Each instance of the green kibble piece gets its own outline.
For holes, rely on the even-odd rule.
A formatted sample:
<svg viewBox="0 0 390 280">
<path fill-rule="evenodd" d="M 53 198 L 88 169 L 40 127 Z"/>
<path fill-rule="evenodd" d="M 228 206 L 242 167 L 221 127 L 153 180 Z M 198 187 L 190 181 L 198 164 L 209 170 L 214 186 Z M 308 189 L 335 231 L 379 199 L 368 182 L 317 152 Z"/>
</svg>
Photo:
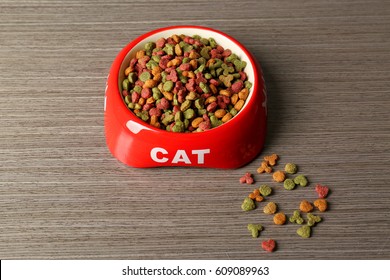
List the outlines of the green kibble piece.
<svg viewBox="0 0 390 280">
<path fill-rule="evenodd" d="M 142 82 L 146 82 L 147 80 L 151 79 L 151 74 L 149 72 L 145 71 L 140 74 L 139 78 Z"/>
<path fill-rule="evenodd" d="M 169 80 L 165 82 L 163 86 L 163 90 L 168 92 L 172 90 L 174 86 L 174 83 L 171 81 Z"/>
<path fill-rule="evenodd" d="M 161 58 L 161 56 L 157 55 L 153 55 L 151 58 L 152 60 L 158 63 L 160 62 Z"/>
<path fill-rule="evenodd" d="M 215 58 L 213 63 L 210 63 L 209 68 L 210 69 L 216 69 L 221 67 L 223 63 L 223 61 L 221 59 Z"/>
<path fill-rule="evenodd" d="M 173 45 L 167 43 L 163 49 L 164 52 L 169 55 L 173 55 L 174 53 L 174 49 Z"/>
<path fill-rule="evenodd" d="M 248 81 L 245 81 L 244 84 L 245 88 L 250 89 L 252 87 L 252 83 Z"/>
<path fill-rule="evenodd" d="M 177 122 L 182 122 L 183 120 L 183 112 L 180 111 L 176 112 L 176 113 L 174 117 L 174 121 Z"/>
<path fill-rule="evenodd" d="M 229 57 L 226 58 L 226 62 L 233 62 L 233 61 L 238 59 L 238 56 L 236 54 L 232 53 Z"/>
<path fill-rule="evenodd" d="M 204 66 L 207 62 L 207 60 L 203 57 L 201 57 L 197 59 L 197 61 L 199 65 L 203 65 L 204 63 Z"/>
<path fill-rule="evenodd" d="M 284 183 L 282 184 L 284 184 L 284 188 L 287 190 L 293 190 L 295 188 L 295 184 L 294 180 L 290 179 L 285 179 Z"/>
<path fill-rule="evenodd" d="M 189 63 L 191 59 L 188 57 L 184 57 L 182 61 L 183 65 L 185 63 Z"/>
<path fill-rule="evenodd" d="M 195 107 L 198 109 L 203 109 L 204 107 L 204 99 L 202 98 L 198 98 L 200 99 L 196 99 L 195 102 Z"/>
<path fill-rule="evenodd" d="M 162 94 L 158 88 L 159 87 L 153 87 L 152 90 L 152 95 L 154 100 L 158 100 L 162 98 Z"/>
<path fill-rule="evenodd" d="M 302 237 L 303 238 L 309 238 L 311 235 L 311 227 L 307 225 L 305 225 L 301 227 L 296 231 L 298 235 Z"/>
<path fill-rule="evenodd" d="M 209 53 L 210 49 L 209 47 L 203 47 L 200 52 L 200 54 L 203 58 L 208 59 L 210 59 Z"/>
<path fill-rule="evenodd" d="M 240 73 L 234 73 L 232 74 L 234 79 L 240 79 L 241 76 Z"/>
<path fill-rule="evenodd" d="M 215 75 L 219 77 L 220 76 L 223 74 L 224 70 L 223 68 L 218 68 L 214 71 L 215 73 Z M 211 74 L 211 71 L 210 72 Z"/>
<path fill-rule="evenodd" d="M 171 114 L 165 113 L 164 117 L 161 122 L 166 126 L 174 121 L 175 117 L 175 116 Z"/>
<path fill-rule="evenodd" d="M 199 40 L 202 44 L 206 46 L 209 45 L 209 40 L 205 38 L 200 38 Z"/>
<path fill-rule="evenodd" d="M 133 110 L 134 108 L 135 110 L 135 105 L 138 105 L 136 104 L 135 104 L 131 102 L 129 103 L 128 104 L 128 108 Z"/>
<path fill-rule="evenodd" d="M 204 93 L 208 93 L 210 92 L 210 88 L 209 87 L 206 83 L 201 82 L 200 81 L 199 86 L 202 90 Z"/>
<path fill-rule="evenodd" d="M 193 39 L 200 40 L 201 38 L 201 36 L 197 34 L 196 34 L 192 36 Z"/>
<path fill-rule="evenodd" d="M 149 115 L 148 111 L 142 111 L 141 114 L 141 118 L 144 122 L 145 121 L 149 120 Z"/>
<path fill-rule="evenodd" d="M 183 112 L 190 108 L 191 106 L 191 102 L 190 100 L 186 100 L 181 104 L 180 109 L 182 112 Z"/>
<path fill-rule="evenodd" d="M 309 227 L 313 226 L 317 223 L 321 222 L 321 220 L 322 220 L 320 216 L 311 214 L 312 213 L 307 213 L 307 224 Z"/>
<path fill-rule="evenodd" d="M 188 109 L 183 112 L 184 116 L 185 119 L 187 120 L 191 119 L 195 116 L 195 112 L 194 109 L 190 108 Z"/>
<path fill-rule="evenodd" d="M 230 113 L 233 117 L 234 116 L 239 112 L 234 108 L 233 107 L 230 111 Z"/>
<path fill-rule="evenodd" d="M 263 230 L 263 228 L 261 224 L 248 224 L 247 228 L 248 230 L 249 231 L 250 231 L 253 238 L 257 238 L 262 230 Z"/>
<path fill-rule="evenodd" d="M 181 76 L 179 77 L 181 82 L 184 84 L 186 84 L 188 80 L 188 78 L 183 76 Z"/>
<path fill-rule="evenodd" d="M 244 67 L 245 68 L 247 64 L 245 61 L 242 61 L 238 59 L 237 59 L 233 61 L 233 63 L 237 72 L 243 71 Z"/>
<path fill-rule="evenodd" d="M 210 47 L 214 48 L 217 47 L 217 44 L 214 38 L 210 38 L 208 39 Z"/>
<path fill-rule="evenodd" d="M 143 107 L 139 104 L 137 102 L 134 106 L 135 111 L 136 110 L 139 110 Z"/>
<path fill-rule="evenodd" d="M 262 184 L 259 188 L 259 191 L 262 196 L 264 197 L 269 196 L 272 192 L 272 188 L 265 184 L 263 186 Z"/>
<path fill-rule="evenodd" d="M 172 132 L 184 132 L 185 126 L 184 128 L 184 123 L 180 121 L 176 121 L 172 128 Z"/>
<path fill-rule="evenodd" d="M 217 127 L 222 124 L 222 121 L 218 119 L 218 118 L 213 115 L 210 116 L 210 121 L 211 125 L 213 128 Z"/>
<path fill-rule="evenodd" d="M 194 72 L 196 74 L 200 72 L 203 72 L 205 68 L 205 64 L 201 64 Z"/>
<path fill-rule="evenodd" d="M 154 46 L 156 46 L 154 42 L 150 42 L 146 43 L 144 47 L 146 49 L 144 50 L 151 51 L 156 47 Z"/>
<path fill-rule="evenodd" d="M 241 209 L 244 211 L 250 211 L 254 209 L 255 209 L 256 206 L 253 200 L 248 197 L 246 198 L 245 198 L 241 206 Z"/>
<path fill-rule="evenodd" d="M 295 174 L 297 172 L 297 168 L 296 164 L 292 163 L 287 163 L 285 166 L 285 172 L 289 174 Z"/>
<path fill-rule="evenodd" d="M 124 90 L 128 90 L 129 89 L 129 85 L 130 83 L 128 79 L 126 79 L 128 78 L 124 79 L 122 83 L 122 87 Z"/>
<path fill-rule="evenodd" d="M 138 85 L 134 87 L 133 90 L 138 93 L 141 93 L 142 89 L 142 87 Z"/>
<path fill-rule="evenodd" d="M 205 78 L 208 80 L 212 78 L 212 75 L 209 73 L 205 73 L 204 75 L 204 79 Z"/>
<path fill-rule="evenodd" d="M 133 84 L 137 81 L 137 77 L 138 78 L 136 73 L 134 72 L 130 72 L 128 76 L 128 79 L 132 85 Z"/>
<path fill-rule="evenodd" d="M 183 121 L 185 129 L 189 129 L 188 128 L 190 124 L 190 121 L 188 119 L 184 119 L 184 123 Z"/>
<path fill-rule="evenodd" d="M 189 51 L 193 50 L 194 47 L 193 46 L 183 42 L 184 41 L 181 41 L 185 44 L 181 44 L 184 46 L 181 46 L 181 47 L 184 53 L 185 52 L 191 52 Z"/>
<path fill-rule="evenodd" d="M 173 99 L 173 103 L 172 101 L 173 105 L 179 105 L 178 98 L 177 94 L 174 94 Z"/>
<path fill-rule="evenodd" d="M 294 182 L 296 185 L 300 185 L 302 187 L 306 187 L 308 183 L 307 178 L 303 175 L 299 175 L 294 178 Z"/>
<path fill-rule="evenodd" d="M 149 60 L 146 64 L 147 69 L 151 70 L 159 65 L 158 64 L 158 63 L 153 60 Z"/>
<path fill-rule="evenodd" d="M 211 68 L 210 73 L 212 76 L 213 77 L 217 77 L 216 70 L 214 69 L 212 69 Z"/>
<path fill-rule="evenodd" d="M 230 73 L 234 73 L 234 71 L 235 71 L 233 66 L 228 66 L 227 64 L 223 63 L 221 66 L 221 67 L 224 71 L 223 70 L 223 75 L 227 76 Z"/>
<path fill-rule="evenodd" d="M 299 210 L 295 210 L 293 213 L 293 214 L 289 219 L 290 222 L 292 223 L 303 224 L 304 221 L 303 218 L 302 218 Z"/>
<path fill-rule="evenodd" d="M 129 95 L 124 98 L 126 104 L 129 104 L 131 101 L 131 95 L 130 97 Z"/>
<path fill-rule="evenodd" d="M 195 92 L 192 91 L 188 93 L 185 98 L 187 100 L 194 100 L 198 98 L 200 96 Z"/>
<path fill-rule="evenodd" d="M 207 110 L 204 108 L 200 109 L 198 109 L 198 115 L 201 116 L 206 113 L 207 113 Z"/>
</svg>

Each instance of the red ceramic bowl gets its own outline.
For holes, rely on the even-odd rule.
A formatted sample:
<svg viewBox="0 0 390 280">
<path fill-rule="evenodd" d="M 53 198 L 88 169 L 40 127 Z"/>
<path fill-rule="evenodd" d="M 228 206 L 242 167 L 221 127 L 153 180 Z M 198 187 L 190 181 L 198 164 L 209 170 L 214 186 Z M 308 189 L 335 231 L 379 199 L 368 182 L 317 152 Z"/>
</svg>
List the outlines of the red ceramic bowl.
<svg viewBox="0 0 390 280">
<path fill-rule="evenodd" d="M 256 157 L 264 145 L 266 129 L 266 92 L 261 68 L 251 53 L 235 39 L 219 31 L 199 26 L 173 26 L 155 30 L 140 36 L 122 49 L 113 62 L 107 81 L 104 109 L 105 113 L 105 132 L 107 145 L 113 156 L 125 164 L 135 167 L 183 166 L 189 166 L 219 168 L 237 168 L 248 163 Z M 248 64 L 245 69 L 249 81 L 253 84 L 245 104 L 236 116 L 221 126 L 203 132 L 193 133 L 175 133 L 156 128 L 144 122 L 133 114 L 127 107 L 121 95 L 122 90 L 121 85 L 124 78 L 124 71 L 130 60 L 138 50 L 142 49 L 146 42 L 155 41 L 162 37 L 168 37 L 174 34 L 199 35 L 206 38 L 213 37 L 217 43 L 225 48 L 229 48 Z"/>
</svg>

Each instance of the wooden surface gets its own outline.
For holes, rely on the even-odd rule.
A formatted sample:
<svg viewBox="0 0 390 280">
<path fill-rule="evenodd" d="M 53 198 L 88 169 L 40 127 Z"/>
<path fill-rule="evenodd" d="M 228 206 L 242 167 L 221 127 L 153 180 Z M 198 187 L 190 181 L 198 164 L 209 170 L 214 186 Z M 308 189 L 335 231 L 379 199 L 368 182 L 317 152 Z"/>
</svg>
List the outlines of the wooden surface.
<svg viewBox="0 0 390 280">
<path fill-rule="evenodd" d="M 0 0 L 0 259 L 7 259 L 252 259 L 390 259 L 390 185 L 389 165 L 390 121 L 390 1 L 349 1 L 345 0 L 297 1 L 180 1 L 87 1 L 22 1 Z M 218 170 L 187 168 L 133 169 L 122 164 L 112 157 L 105 145 L 103 114 L 103 104 L 106 76 L 117 53 L 131 40 L 152 29 L 175 24 L 205 25 L 226 32 L 244 44 L 262 64 L 269 93 L 269 125 L 266 146 L 257 159 L 243 168 L 232 170 Z M 298 207 L 299 199 L 315 199 L 314 187 L 317 182 L 328 185 L 332 191 L 329 197 L 330 210 L 323 214 L 324 221 L 314 229 L 312 238 L 305 240 L 295 235 L 296 225 L 275 226 L 260 208 L 246 214 L 240 208 L 242 200 L 255 186 L 239 185 L 238 180 L 247 170 L 255 173 L 262 156 L 277 152 L 281 157 L 279 168 L 289 161 L 295 162 L 311 182 L 310 186 L 289 192 L 273 182 L 275 191 L 271 199 L 279 204 L 281 210 L 288 214 Z M 246 229 L 247 223 L 260 222 L 266 227 L 259 239 L 252 239 Z M 271 255 L 262 251 L 259 243 L 268 238 L 275 238 L 279 249 Z M 256 185 L 271 182 L 271 175 L 255 174 Z"/>
</svg>

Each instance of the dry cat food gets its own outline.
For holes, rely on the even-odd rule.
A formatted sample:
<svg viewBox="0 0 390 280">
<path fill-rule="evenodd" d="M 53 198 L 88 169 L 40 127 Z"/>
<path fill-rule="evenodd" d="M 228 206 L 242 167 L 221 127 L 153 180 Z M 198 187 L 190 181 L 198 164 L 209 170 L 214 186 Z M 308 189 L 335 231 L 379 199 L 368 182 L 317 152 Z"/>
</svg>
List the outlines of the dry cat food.
<svg viewBox="0 0 390 280">
<path fill-rule="evenodd" d="M 264 250 L 268 252 L 273 252 L 275 250 L 276 244 L 275 240 L 271 239 L 264 241 L 261 243 L 261 245 L 263 249 Z"/>
<path fill-rule="evenodd" d="M 249 184 L 253 184 L 254 182 L 253 176 L 250 172 L 246 172 L 245 175 L 240 178 L 240 183 L 245 184 L 243 183 Z"/>
<path fill-rule="evenodd" d="M 208 130 L 217 127 L 233 118 L 243 107 L 248 97 L 251 85 L 244 70 L 247 62 L 241 60 L 236 54 L 220 45 L 212 38 L 203 38 L 199 36 L 173 35 L 171 37 L 159 39 L 155 42 L 149 42 L 145 44 L 144 49 L 138 51 L 125 70 L 125 78 L 122 83 L 122 95 L 128 108 L 138 117 L 149 124 L 161 129 L 174 132 L 198 132 Z"/>
<path fill-rule="evenodd" d="M 269 215 L 273 215 L 273 222 L 277 225 L 283 225 L 288 221 L 302 226 L 297 229 L 296 233 L 303 238 L 307 238 L 311 237 L 313 226 L 322 221 L 322 217 L 309 213 L 317 209 L 321 212 L 326 211 L 328 204 L 326 198 L 329 191 L 329 187 L 317 184 L 315 190 L 319 198 L 312 203 L 306 200 L 302 200 L 299 205 L 299 210 L 295 210 L 289 218 L 283 213 L 278 211 L 278 205 L 274 202 L 268 202 L 263 208 L 263 212 Z M 257 170 L 258 173 L 272 173 L 273 182 L 282 183 L 285 190 L 292 190 L 297 186 L 306 187 L 309 183 L 305 175 L 301 174 L 289 179 L 288 177 L 298 172 L 298 166 L 294 163 L 287 163 L 284 167 L 284 171 L 278 170 L 273 173 L 273 168 L 279 159 L 279 155 L 273 154 L 269 156 L 265 156 L 260 166 Z M 267 199 L 272 193 L 272 188 L 265 184 L 254 190 L 244 201 L 241 208 L 245 211 L 255 210 L 256 206 L 256 202 L 259 203 Z M 258 237 L 260 231 L 265 229 L 259 224 L 249 224 L 248 229 L 252 234 L 253 237 Z M 275 251 L 276 242 L 272 239 L 262 242 L 263 249 L 269 252 Z M 248 179 L 251 184 L 255 181 L 252 174 L 247 172 L 239 181 L 246 184 Z M 306 220 L 301 216 L 301 212 L 306 213 Z"/>
<path fill-rule="evenodd" d="M 262 230 L 263 230 L 263 228 L 261 224 L 248 224 L 247 229 L 250 231 L 253 238 L 257 238 Z"/>
</svg>

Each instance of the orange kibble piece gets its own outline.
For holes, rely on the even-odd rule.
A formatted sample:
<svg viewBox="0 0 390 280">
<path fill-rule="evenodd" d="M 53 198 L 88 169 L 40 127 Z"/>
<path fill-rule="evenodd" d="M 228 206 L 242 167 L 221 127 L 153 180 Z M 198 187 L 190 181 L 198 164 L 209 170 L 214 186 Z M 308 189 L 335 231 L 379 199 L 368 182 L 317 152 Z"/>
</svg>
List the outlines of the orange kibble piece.
<svg viewBox="0 0 390 280">
<path fill-rule="evenodd" d="M 314 207 L 313 206 L 310 202 L 306 200 L 302 200 L 300 204 L 299 209 L 303 212 L 307 213 L 312 211 Z"/>
<path fill-rule="evenodd" d="M 265 156 L 264 158 L 265 162 L 266 160 L 270 166 L 274 166 L 276 163 L 276 162 L 279 158 L 277 154 L 273 154 L 269 156 Z"/>
<path fill-rule="evenodd" d="M 283 182 L 285 180 L 286 176 L 284 172 L 282 171 L 276 171 L 275 173 L 274 171 L 273 177 L 274 181 L 279 182 Z"/>
<path fill-rule="evenodd" d="M 319 211 L 323 212 L 327 210 L 327 200 L 325 199 L 318 199 L 313 202 L 315 203 L 313 203 L 316 208 L 318 208 Z"/>
<path fill-rule="evenodd" d="M 261 195 L 258 189 L 255 189 L 248 197 L 259 202 L 263 201 L 264 198 Z"/>
<path fill-rule="evenodd" d="M 270 167 L 266 161 L 263 161 L 261 164 L 261 165 L 257 170 L 258 173 L 262 173 L 267 172 L 265 173 L 270 173 L 272 172 L 272 168 Z"/>
<path fill-rule="evenodd" d="M 275 214 L 273 219 L 274 223 L 278 225 L 282 225 L 285 224 L 286 220 L 286 215 L 284 213 L 280 212 L 276 214 Z"/>
</svg>

